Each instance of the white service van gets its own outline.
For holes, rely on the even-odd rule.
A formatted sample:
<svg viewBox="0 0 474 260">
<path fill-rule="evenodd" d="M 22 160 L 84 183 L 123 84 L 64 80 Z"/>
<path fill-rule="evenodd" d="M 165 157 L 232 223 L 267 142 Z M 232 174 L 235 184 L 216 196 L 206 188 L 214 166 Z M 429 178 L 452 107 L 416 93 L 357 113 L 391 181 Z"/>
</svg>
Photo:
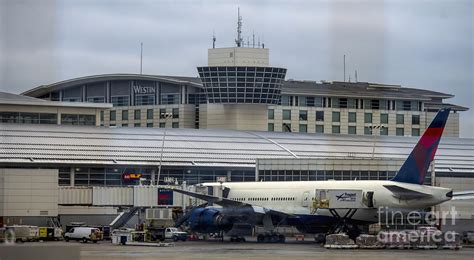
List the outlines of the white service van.
<svg viewBox="0 0 474 260">
<path fill-rule="evenodd" d="M 70 240 L 79 240 L 85 243 L 89 241 L 91 241 L 95 244 L 98 240 L 102 240 L 102 233 L 98 228 L 90 227 L 74 227 L 64 234 L 64 238 L 67 243 Z"/>
</svg>

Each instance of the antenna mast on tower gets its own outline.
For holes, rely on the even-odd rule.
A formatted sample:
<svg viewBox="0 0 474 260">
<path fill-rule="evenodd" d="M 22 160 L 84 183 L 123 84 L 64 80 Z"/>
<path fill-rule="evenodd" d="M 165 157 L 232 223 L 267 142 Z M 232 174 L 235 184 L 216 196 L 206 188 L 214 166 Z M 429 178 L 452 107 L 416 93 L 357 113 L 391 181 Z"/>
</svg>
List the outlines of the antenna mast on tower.
<svg viewBox="0 0 474 260">
<path fill-rule="evenodd" d="M 213 33 L 213 50 L 215 48 L 216 38 L 214 30 Z"/>
<path fill-rule="evenodd" d="M 235 40 L 237 47 L 241 47 L 243 42 L 242 35 L 241 37 L 242 29 L 242 17 L 240 15 L 240 8 L 238 8 L 238 14 L 237 31 L 237 39 Z"/>
</svg>

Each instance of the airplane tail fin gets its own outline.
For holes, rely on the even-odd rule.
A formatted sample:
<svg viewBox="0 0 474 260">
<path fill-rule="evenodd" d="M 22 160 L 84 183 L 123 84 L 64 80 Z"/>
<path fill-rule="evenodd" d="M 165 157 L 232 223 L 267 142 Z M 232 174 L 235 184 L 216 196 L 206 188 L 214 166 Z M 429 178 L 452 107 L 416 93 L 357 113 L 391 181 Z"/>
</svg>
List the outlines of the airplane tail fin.
<svg viewBox="0 0 474 260">
<path fill-rule="evenodd" d="M 422 136 L 396 175 L 392 180 L 393 181 L 417 184 L 423 184 L 428 169 L 435 155 L 450 112 L 450 108 L 445 108 L 440 110 Z"/>
</svg>

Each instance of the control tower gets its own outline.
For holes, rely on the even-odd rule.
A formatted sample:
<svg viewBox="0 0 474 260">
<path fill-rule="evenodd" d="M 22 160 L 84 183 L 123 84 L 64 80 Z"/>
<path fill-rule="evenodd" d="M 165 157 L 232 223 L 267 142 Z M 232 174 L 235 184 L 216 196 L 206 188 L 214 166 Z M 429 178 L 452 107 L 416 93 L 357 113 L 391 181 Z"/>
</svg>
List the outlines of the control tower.
<svg viewBox="0 0 474 260">
<path fill-rule="evenodd" d="M 281 93 L 281 89 L 286 73 L 286 68 L 270 67 L 269 62 L 269 49 L 254 43 L 245 45 L 241 37 L 242 19 L 239 12 L 238 17 L 236 47 L 214 48 L 208 49 L 208 66 L 197 68 L 208 100 L 208 104 L 200 107 L 200 128 L 213 128 L 267 131 L 266 123 L 268 106 L 278 104 Z"/>
</svg>

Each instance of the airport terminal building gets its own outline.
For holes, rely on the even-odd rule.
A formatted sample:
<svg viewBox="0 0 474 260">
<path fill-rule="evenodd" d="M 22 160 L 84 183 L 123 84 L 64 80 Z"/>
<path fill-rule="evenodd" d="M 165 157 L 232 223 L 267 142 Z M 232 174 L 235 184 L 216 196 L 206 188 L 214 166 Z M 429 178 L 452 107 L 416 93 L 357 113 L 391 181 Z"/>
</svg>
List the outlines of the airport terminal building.
<svg viewBox="0 0 474 260">
<path fill-rule="evenodd" d="M 285 80 L 286 69 L 269 66 L 269 49 L 263 48 L 230 47 L 208 49 L 208 66 L 197 67 L 198 77 L 192 77 L 132 74 L 112 74 L 88 76 L 40 86 L 23 93 L 24 95 L 52 101 L 95 103 L 103 104 L 110 103 L 114 106 L 103 111 L 100 117 L 100 124 L 105 126 L 130 127 L 217 129 L 228 129 L 241 130 L 356 135 L 419 136 L 427 126 L 439 108 L 449 106 L 455 112 L 450 116 L 445 132 L 445 136 L 459 137 L 459 117 L 458 112 L 468 110 L 464 107 L 446 103 L 444 99 L 453 98 L 451 94 L 391 85 L 362 82 L 325 82 Z"/>
<path fill-rule="evenodd" d="M 459 113 L 469 108 L 444 102 L 453 95 L 433 91 L 365 82 L 325 82 L 285 80 L 287 68 L 271 67 L 267 48 L 238 47 L 208 49 L 208 66 L 199 66 L 195 77 L 131 74 L 113 74 L 88 76 L 40 86 L 25 92 L 21 96 L 4 93 L 0 94 L 0 137 L 2 144 L 0 158 L 0 195 L 0 223 L 20 223 L 19 219 L 60 216 L 64 219 L 87 219 L 91 216 L 114 218 L 122 208 L 137 206 L 187 206 L 184 198 L 162 201 L 156 186 L 139 186 L 140 181 L 152 185 L 174 182 L 192 184 L 215 181 L 220 176 L 232 182 L 247 181 L 367 180 L 386 180 L 392 178 L 440 107 L 452 107 L 437 157 L 424 184 L 444 186 L 462 190 L 474 189 L 474 140 L 459 138 Z M 460 216 L 473 225 L 472 206 L 457 204 L 462 209 Z M 142 192 L 146 202 L 130 199 Z"/>
</svg>

